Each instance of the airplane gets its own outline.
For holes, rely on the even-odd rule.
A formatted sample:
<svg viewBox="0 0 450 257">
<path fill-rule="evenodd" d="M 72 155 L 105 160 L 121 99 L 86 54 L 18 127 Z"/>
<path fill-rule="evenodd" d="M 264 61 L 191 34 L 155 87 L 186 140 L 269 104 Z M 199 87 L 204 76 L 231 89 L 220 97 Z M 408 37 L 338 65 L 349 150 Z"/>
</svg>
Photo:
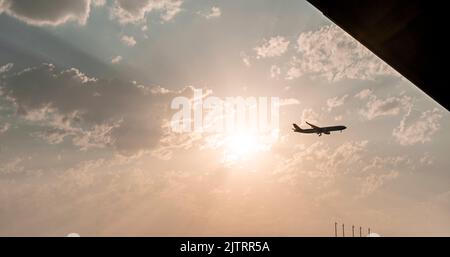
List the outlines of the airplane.
<svg viewBox="0 0 450 257">
<path fill-rule="evenodd" d="M 330 135 L 330 132 L 334 131 L 338 131 L 343 132 L 341 131 L 347 128 L 346 126 L 338 126 L 320 127 L 316 126 L 307 122 L 306 122 L 310 127 L 311 125 L 311 129 L 303 129 L 301 128 L 296 124 L 294 122 L 293 127 L 294 127 L 293 130 L 294 132 L 305 133 L 315 133 L 321 136 L 323 132 L 323 134 Z"/>
</svg>

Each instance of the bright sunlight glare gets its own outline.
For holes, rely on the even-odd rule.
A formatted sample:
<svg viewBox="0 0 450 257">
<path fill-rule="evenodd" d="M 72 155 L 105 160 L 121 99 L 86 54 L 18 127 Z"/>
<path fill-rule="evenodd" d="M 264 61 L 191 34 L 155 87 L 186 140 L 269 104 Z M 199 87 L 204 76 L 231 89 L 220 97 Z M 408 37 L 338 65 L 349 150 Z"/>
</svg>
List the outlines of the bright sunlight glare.
<svg viewBox="0 0 450 257">
<path fill-rule="evenodd" d="M 271 133 L 265 134 L 261 134 L 257 132 L 240 131 L 232 133 L 226 134 L 223 142 L 224 154 L 223 162 L 228 163 L 234 163 L 240 161 L 248 160 L 254 158 L 259 153 L 269 151 L 278 138 L 278 131 L 273 130 Z"/>
</svg>

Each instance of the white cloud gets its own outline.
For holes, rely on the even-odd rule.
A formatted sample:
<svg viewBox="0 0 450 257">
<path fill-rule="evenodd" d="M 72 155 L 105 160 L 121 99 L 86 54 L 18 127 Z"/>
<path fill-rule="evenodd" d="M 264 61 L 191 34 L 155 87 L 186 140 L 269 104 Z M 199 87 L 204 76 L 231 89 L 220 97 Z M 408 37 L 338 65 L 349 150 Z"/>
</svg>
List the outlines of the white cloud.
<svg viewBox="0 0 450 257">
<path fill-rule="evenodd" d="M 6 124 L 0 125 L 0 135 L 4 133 L 9 130 L 10 126 L 10 124 L 8 123 L 4 123 Z"/>
<path fill-rule="evenodd" d="M 282 98 L 284 99 L 280 99 L 280 103 L 279 104 L 280 106 L 295 105 L 299 105 L 300 103 L 301 102 L 297 99 L 293 98 Z"/>
<path fill-rule="evenodd" d="M 5 73 L 8 72 L 11 68 L 12 70 L 13 65 L 12 63 L 7 63 L 7 64 L 0 66 L 0 75 L 1 73 Z"/>
<path fill-rule="evenodd" d="M 347 94 L 339 98 L 337 97 L 331 98 L 327 100 L 328 111 L 332 111 L 331 110 L 344 104 L 346 99 L 348 96 Z"/>
<path fill-rule="evenodd" d="M 394 180 L 400 176 L 400 171 L 414 167 L 414 161 L 408 156 L 399 156 L 371 157 L 373 153 L 367 140 L 345 142 L 335 145 L 319 141 L 309 145 L 296 145 L 294 153 L 289 157 L 285 154 L 274 171 L 277 176 L 278 182 L 298 187 L 300 183 L 304 187 L 310 185 L 314 185 L 314 191 L 325 193 L 338 187 L 345 188 L 346 193 L 354 196 L 355 200 L 366 197 L 374 193 L 381 188 L 388 182 Z"/>
<path fill-rule="evenodd" d="M 194 133 L 196 132 L 188 133 L 173 133 L 170 122 L 166 122 L 168 123 L 162 125 L 163 133 L 158 144 L 155 149 L 154 149 L 149 153 L 153 156 L 163 160 L 169 160 L 172 158 L 174 151 L 182 149 L 187 150 L 192 149 L 196 143 L 202 139 L 203 137 L 201 133 Z"/>
<path fill-rule="evenodd" d="M 2 163 L 2 165 L 0 165 L 0 175 L 2 175 L 16 173 L 22 172 L 24 169 L 24 167 L 20 164 L 23 162 L 23 158 L 21 158 L 17 157 L 13 159 L 6 162 L 7 163 Z"/>
<path fill-rule="evenodd" d="M 116 0 L 112 9 L 112 16 L 116 19 L 122 24 L 133 23 L 139 23 L 145 21 L 146 15 L 153 11 L 157 11 L 161 12 L 161 16 L 160 16 L 163 21 L 168 21 L 174 18 L 181 10 L 181 6 L 184 2 L 180 0 L 117 0 Z"/>
<path fill-rule="evenodd" d="M 71 21 L 75 21 L 82 25 L 84 25 L 89 17 L 91 1 L 89 0 L 80 0 L 76 1 L 70 0 L 35 0 L 31 1 L 9 0 L 2 0 L 0 3 L 0 13 L 3 12 L 24 22 L 31 25 L 40 26 L 46 25 L 55 26 Z M 97 0 L 92 2 L 96 5 L 100 4 Z"/>
<path fill-rule="evenodd" d="M 113 64 L 117 64 L 120 63 L 123 59 L 123 57 L 119 55 L 117 57 L 116 55 L 113 59 L 112 57 L 111 63 Z"/>
<path fill-rule="evenodd" d="M 216 18 L 220 17 L 221 16 L 221 12 L 220 8 L 216 7 L 212 7 L 210 11 L 204 14 L 200 14 L 203 16 L 207 19 Z"/>
<path fill-rule="evenodd" d="M 435 159 L 429 152 L 426 152 L 420 159 L 420 163 L 423 165 L 432 165 L 434 163 Z"/>
<path fill-rule="evenodd" d="M 275 57 L 280 56 L 286 52 L 290 42 L 288 40 L 281 36 L 271 37 L 270 39 L 265 41 L 262 45 L 254 48 L 257 54 L 257 58 L 262 58 Z"/>
<path fill-rule="evenodd" d="M 166 11 L 161 15 L 161 18 L 165 21 L 169 21 L 173 19 L 180 11 L 181 13 L 181 6 L 183 2 L 184 1 L 178 0 L 170 0 L 166 2 L 163 9 Z"/>
<path fill-rule="evenodd" d="M 369 172 L 377 172 L 385 170 L 393 170 L 397 169 L 400 165 L 411 164 L 411 159 L 405 156 L 395 156 L 383 157 L 375 156 L 368 164 L 361 169 L 361 171 L 366 173 Z"/>
<path fill-rule="evenodd" d="M 394 170 L 392 170 L 387 173 L 381 174 L 377 174 L 373 173 L 367 176 L 362 182 L 360 195 L 357 197 L 364 197 L 371 194 L 380 188 L 388 181 L 394 180 L 395 179 L 399 176 L 399 172 Z"/>
<path fill-rule="evenodd" d="M 281 162 L 274 172 L 280 176 L 281 180 L 285 177 L 292 181 L 292 176 L 296 177 L 301 175 L 311 179 L 319 179 L 317 186 L 323 186 L 336 178 L 336 177 L 353 171 L 355 166 L 361 163 L 369 141 L 353 141 L 351 142 L 346 142 L 338 146 L 333 148 L 322 142 L 317 142 L 312 144 L 307 147 L 303 146 L 296 150 L 294 154 L 289 158 Z"/>
<path fill-rule="evenodd" d="M 366 99 L 367 98 L 371 95 L 372 95 L 373 91 L 369 89 L 365 89 L 356 94 L 355 95 L 354 97 L 359 99 L 362 100 Z"/>
<path fill-rule="evenodd" d="M 396 72 L 362 45 L 338 27 L 333 25 L 323 27 L 316 31 L 301 33 L 297 41 L 297 55 L 292 58 L 286 78 L 293 79 L 305 74 L 323 77 L 331 81 L 336 81 L 347 78 L 352 79 L 372 80 L 379 75 L 393 75 L 397 74 Z"/>
<path fill-rule="evenodd" d="M 106 0 L 92 0 L 92 4 L 95 6 L 104 6 L 106 4 Z"/>
<path fill-rule="evenodd" d="M 370 91 L 364 90 L 356 95 L 356 97 L 367 101 L 365 108 L 359 110 L 359 113 L 367 119 L 371 120 L 381 116 L 394 116 L 399 114 L 403 111 L 407 112 L 411 109 L 412 105 L 412 98 L 408 96 L 402 94 L 398 96 L 391 96 L 383 99 L 379 98 Z"/>
<path fill-rule="evenodd" d="M 91 122 L 83 123 L 83 114 L 78 110 L 72 111 L 68 113 L 64 113 L 58 108 L 50 107 L 51 104 L 47 104 L 40 108 L 29 108 L 22 113 L 22 117 L 35 125 L 42 127 L 43 128 L 30 134 L 33 136 L 39 138 L 50 144 L 61 144 L 65 139 L 70 138 L 73 144 L 81 150 L 86 150 L 92 148 L 103 148 L 114 145 L 114 141 L 115 139 L 112 133 L 115 128 L 119 128 L 123 120 L 124 119 L 116 118 L 107 121 Z"/>
<path fill-rule="evenodd" d="M 136 41 L 134 38 L 135 37 L 123 35 L 121 38 L 121 42 L 126 45 L 131 47 L 135 46 L 137 42 Z"/>
<path fill-rule="evenodd" d="M 425 143 L 431 141 L 431 137 L 439 130 L 440 126 L 440 121 L 442 117 L 442 113 L 439 109 L 435 108 L 435 109 L 423 112 L 420 116 L 414 115 L 410 112 L 404 116 L 400 123 L 398 127 L 393 130 L 393 135 L 396 139 L 401 145 L 413 145 L 419 143 Z"/>
<path fill-rule="evenodd" d="M 302 122 L 307 121 L 311 123 L 317 122 L 321 121 L 323 117 L 312 109 L 311 108 L 307 108 L 302 111 L 301 120 Z"/>
<path fill-rule="evenodd" d="M 290 67 L 292 68 L 289 68 L 286 74 L 286 79 L 288 80 L 292 80 L 301 76 L 302 74 L 301 70 L 299 68 L 295 67 Z"/>
<path fill-rule="evenodd" d="M 240 55 L 241 58 L 243 63 L 246 65 L 244 66 L 250 67 L 251 65 L 250 61 L 250 57 L 244 52 L 241 52 Z"/>
<path fill-rule="evenodd" d="M 277 65 L 272 65 L 270 69 L 270 77 L 273 78 L 278 78 L 280 76 L 281 72 L 280 66 L 279 68 Z"/>
<path fill-rule="evenodd" d="M 320 163 L 319 166 L 324 170 L 331 170 L 335 169 L 336 173 L 338 167 L 341 167 L 345 170 L 341 170 L 341 172 L 346 172 L 352 169 L 353 164 L 357 163 L 362 157 L 363 159 L 363 154 L 366 149 L 368 144 L 368 140 L 361 140 L 363 141 L 346 142 L 336 148 L 333 154 L 325 154 L 324 158 L 330 158 L 327 162 Z"/>
</svg>

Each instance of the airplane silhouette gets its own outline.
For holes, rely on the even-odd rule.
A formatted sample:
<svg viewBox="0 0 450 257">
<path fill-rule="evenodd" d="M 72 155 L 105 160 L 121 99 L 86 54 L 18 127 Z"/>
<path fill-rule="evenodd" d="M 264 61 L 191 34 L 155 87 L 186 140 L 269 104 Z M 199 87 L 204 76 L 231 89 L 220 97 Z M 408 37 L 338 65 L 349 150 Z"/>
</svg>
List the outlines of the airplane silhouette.
<svg viewBox="0 0 450 257">
<path fill-rule="evenodd" d="M 323 132 L 323 134 L 330 135 L 330 132 L 335 131 L 341 131 L 347 128 L 346 126 L 337 126 L 319 127 L 314 125 L 307 122 L 306 122 L 310 127 L 311 125 L 311 129 L 303 129 L 301 128 L 296 124 L 294 122 L 293 127 L 294 127 L 293 130 L 294 132 L 305 133 L 315 133 L 321 136 Z"/>
</svg>

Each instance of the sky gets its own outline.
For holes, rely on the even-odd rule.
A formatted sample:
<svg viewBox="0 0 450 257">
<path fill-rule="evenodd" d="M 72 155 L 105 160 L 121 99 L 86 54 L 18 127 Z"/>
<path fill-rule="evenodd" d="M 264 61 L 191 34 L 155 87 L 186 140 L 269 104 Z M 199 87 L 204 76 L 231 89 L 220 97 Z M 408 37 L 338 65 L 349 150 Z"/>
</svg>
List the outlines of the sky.
<svg viewBox="0 0 450 257">
<path fill-rule="evenodd" d="M 91 236 L 334 236 L 334 223 L 359 226 L 386 236 L 450 236 L 450 159 L 450 113 L 329 20 L 306 1 L 280 1 L 258 0 L 235 1 L 179 0 L 88 0 L 34 1 L 0 0 L 0 236 L 62 236 L 72 233 Z M 245 127 L 232 132 L 172 131 L 171 120 L 175 112 L 170 104 L 177 96 L 192 100 L 199 89 L 202 97 L 276 97 L 280 99 L 278 129 L 268 134 L 247 131 Z M 292 122 L 307 128 L 305 121 L 321 126 L 344 125 L 348 128 L 342 132 L 319 136 L 291 132 Z"/>
</svg>

